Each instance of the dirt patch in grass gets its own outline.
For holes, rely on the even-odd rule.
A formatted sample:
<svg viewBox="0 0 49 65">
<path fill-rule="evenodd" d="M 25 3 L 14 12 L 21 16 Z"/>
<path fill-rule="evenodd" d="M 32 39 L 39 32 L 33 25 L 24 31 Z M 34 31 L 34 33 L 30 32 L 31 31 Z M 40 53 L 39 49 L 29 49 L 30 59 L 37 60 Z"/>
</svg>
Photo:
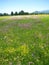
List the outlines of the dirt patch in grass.
<svg viewBox="0 0 49 65">
<path fill-rule="evenodd" d="M 30 28 L 31 28 L 32 24 L 30 23 L 20 23 L 17 25 L 21 28 L 27 28 L 25 29 Z"/>
<path fill-rule="evenodd" d="M 17 20 L 22 19 L 30 19 L 28 18 L 35 19 L 39 19 L 39 16 L 35 15 L 19 15 L 17 16 L 12 16 L 9 18 L 8 19 L 12 20 L 16 20 L 19 19 Z"/>
</svg>

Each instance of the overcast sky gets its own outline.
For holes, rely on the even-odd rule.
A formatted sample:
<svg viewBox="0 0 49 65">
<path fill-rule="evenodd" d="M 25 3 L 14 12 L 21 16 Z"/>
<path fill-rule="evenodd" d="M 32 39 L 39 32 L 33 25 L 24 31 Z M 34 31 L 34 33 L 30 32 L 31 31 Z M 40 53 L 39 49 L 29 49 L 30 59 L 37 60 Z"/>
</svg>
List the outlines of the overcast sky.
<svg viewBox="0 0 49 65">
<path fill-rule="evenodd" d="M 5 13 L 10 13 L 12 10 L 13 12 L 18 11 L 18 13 L 21 9 L 22 10 L 30 12 L 36 11 L 39 10 L 37 11 L 44 10 L 49 10 L 49 0 L 0 0 L 0 13 L 7 12 Z"/>
</svg>

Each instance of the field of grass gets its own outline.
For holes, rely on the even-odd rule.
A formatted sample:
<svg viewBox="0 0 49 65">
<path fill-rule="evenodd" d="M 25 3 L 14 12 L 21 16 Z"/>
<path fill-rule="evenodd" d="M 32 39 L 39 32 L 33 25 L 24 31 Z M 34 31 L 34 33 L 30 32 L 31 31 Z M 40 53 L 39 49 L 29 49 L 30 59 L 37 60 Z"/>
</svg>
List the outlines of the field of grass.
<svg viewBox="0 0 49 65">
<path fill-rule="evenodd" d="M 49 65 L 49 15 L 32 15 L 28 16 L 12 16 L 0 17 L 0 65 Z"/>
</svg>

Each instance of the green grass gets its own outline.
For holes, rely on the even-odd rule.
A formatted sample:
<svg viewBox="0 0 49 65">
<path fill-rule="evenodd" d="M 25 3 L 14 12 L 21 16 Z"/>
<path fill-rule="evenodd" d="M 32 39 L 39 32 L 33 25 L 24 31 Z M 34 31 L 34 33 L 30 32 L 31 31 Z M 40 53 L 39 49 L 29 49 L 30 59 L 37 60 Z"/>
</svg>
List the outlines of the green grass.
<svg viewBox="0 0 49 65">
<path fill-rule="evenodd" d="M 32 18 L 18 19 L 8 19 L 11 17 L 0 17 L 0 65 L 49 65 L 49 14 L 48 16 L 42 15 L 38 15 L 37 17 L 39 18 L 33 18 L 34 16 Z"/>
</svg>

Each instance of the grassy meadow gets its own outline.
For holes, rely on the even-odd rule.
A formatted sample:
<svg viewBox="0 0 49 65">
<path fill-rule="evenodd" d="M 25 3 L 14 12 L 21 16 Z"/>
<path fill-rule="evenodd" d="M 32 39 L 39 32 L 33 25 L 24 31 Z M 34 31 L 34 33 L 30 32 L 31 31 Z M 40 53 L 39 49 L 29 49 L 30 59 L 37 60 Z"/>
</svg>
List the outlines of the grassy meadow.
<svg viewBox="0 0 49 65">
<path fill-rule="evenodd" d="M 0 17 L 0 65 L 49 65 L 49 15 L 27 15 L 29 16 L 25 15 L 27 16 L 4 16 Z"/>
</svg>

